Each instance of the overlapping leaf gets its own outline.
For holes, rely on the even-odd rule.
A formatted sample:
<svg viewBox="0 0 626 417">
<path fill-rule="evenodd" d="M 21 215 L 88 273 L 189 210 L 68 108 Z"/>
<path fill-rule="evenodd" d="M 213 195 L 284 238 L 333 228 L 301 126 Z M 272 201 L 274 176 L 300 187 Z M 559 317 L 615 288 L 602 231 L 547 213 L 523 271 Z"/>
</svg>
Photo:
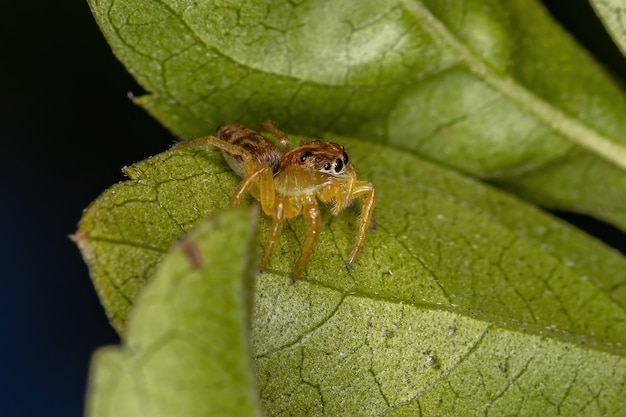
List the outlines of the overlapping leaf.
<svg viewBox="0 0 626 417">
<path fill-rule="evenodd" d="M 237 121 L 252 126 L 271 118 L 288 131 L 311 135 L 327 130 L 399 147 L 478 177 L 490 180 L 544 206 L 588 213 L 626 229 L 626 118 L 626 97 L 604 71 L 553 22 L 537 0 L 470 0 L 455 2 L 404 0 L 355 0 L 332 4 L 316 0 L 299 2 L 267 1 L 115 0 L 89 0 L 95 16 L 118 57 L 150 93 L 137 101 L 179 136 L 187 138 L 204 135 L 225 121 Z"/>
<path fill-rule="evenodd" d="M 262 415 L 257 393 L 250 349 L 249 329 L 252 312 L 253 271 L 255 231 L 249 216 L 242 210 L 228 212 L 204 221 L 181 243 L 176 245 L 163 260 L 150 284 L 137 300 L 123 348 L 107 348 L 96 355 L 92 368 L 87 413 L 89 417 L 162 416 L 235 416 L 249 417 Z"/>
<path fill-rule="evenodd" d="M 626 1 L 622 0 L 591 0 L 590 2 L 604 23 L 609 33 L 622 52 L 622 54 L 626 56 Z"/>
<path fill-rule="evenodd" d="M 320 242 L 300 282 L 290 286 L 288 277 L 300 252 L 305 225 L 301 218 L 291 222 L 281 237 L 267 272 L 259 277 L 252 334 L 262 403 L 267 416 L 287 412 L 298 415 L 414 415 L 419 411 L 442 415 L 472 415 L 481 412 L 557 415 L 592 415 L 619 410 L 624 396 L 626 324 L 624 258 L 595 241 L 512 198 L 402 152 L 348 139 L 332 138 L 344 144 L 362 173 L 378 187 L 377 230 L 369 235 L 354 271 L 345 270 L 344 263 L 354 237 L 357 212 L 349 210 L 333 219 L 326 210 Z M 237 179 L 214 149 L 200 148 L 171 150 L 126 169 L 132 180 L 112 187 L 86 211 L 76 236 L 109 313 L 120 330 L 124 326 L 127 309 L 171 242 L 205 217 L 226 204 Z M 265 217 L 261 224 L 261 240 L 266 236 L 268 223 Z"/>
</svg>

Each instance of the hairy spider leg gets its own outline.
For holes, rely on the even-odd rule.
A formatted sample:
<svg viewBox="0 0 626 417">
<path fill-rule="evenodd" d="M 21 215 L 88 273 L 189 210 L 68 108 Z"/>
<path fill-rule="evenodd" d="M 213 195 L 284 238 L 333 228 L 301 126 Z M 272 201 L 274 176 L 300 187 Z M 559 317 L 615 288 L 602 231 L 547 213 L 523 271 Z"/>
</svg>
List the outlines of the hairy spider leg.
<svg viewBox="0 0 626 417">
<path fill-rule="evenodd" d="M 376 202 L 376 191 L 374 186 L 369 182 L 363 181 L 356 182 L 353 196 L 361 198 L 362 202 L 362 209 L 359 222 L 356 240 L 346 265 L 348 269 L 352 269 L 356 258 L 364 242 L 368 229 L 370 229 L 373 224 L 373 213 Z"/>
<path fill-rule="evenodd" d="M 305 204 L 302 209 L 303 218 L 308 222 L 309 226 L 303 247 L 301 255 L 292 274 L 292 281 L 298 279 L 313 252 L 317 242 L 321 229 L 321 220 L 320 209 L 314 200 Z"/>
<path fill-rule="evenodd" d="M 354 198 L 360 198 L 362 203 L 362 209 L 359 221 L 356 240 L 347 262 L 346 265 L 351 270 L 364 241 L 368 230 L 373 224 L 373 213 L 376 202 L 376 194 L 374 186 L 369 182 L 356 180 L 357 177 L 356 170 L 352 169 L 350 173 L 348 181 L 344 182 L 339 181 L 335 181 L 328 185 L 320 192 L 319 197 L 322 202 L 334 202 L 334 206 L 332 210 L 332 215 L 338 215 L 341 211 L 347 207 Z"/>
<path fill-rule="evenodd" d="M 275 198 L 273 175 L 272 168 L 268 165 L 264 164 L 260 166 L 252 165 L 249 168 L 244 160 L 244 168 L 246 175 L 235 190 L 231 196 L 230 205 L 233 206 L 239 205 L 249 191 L 260 203 L 265 214 L 271 215 L 274 204 Z M 257 190 L 251 189 L 251 187 L 256 184 Z"/>
<path fill-rule="evenodd" d="M 285 215 L 285 199 L 281 197 L 276 199 L 272 216 L 273 220 L 270 229 L 263 257 L 259 265 L 259 272 L 262 273 L 265 269 L 272 252 L 274 245 L 279 239 L 284 221 Z"/>
<path fill-rule="evenodd" d="M 353 191 L 358 178 L 355 170 L 350 165 L 351 170 L 349 173 L 347 181 L 335 181 L 329 185 L 326 191 L 322 193 L 325 202 L 334 202 L 334 205 L 332 209 L 332 215 L 336 216 L 340 214 L 343 210 L 349 206 L 354 198 Z"/>
<path fill-rule="evenodd" d="M 321 212 L 314 198 L 308 198 L 301 208 L 299 200 L 295 203 L 287 197 L 277 197 L 273 214 L 273 219 L 263 257 L 259 266 L 259 272 L 263 272 L 271 256 L 275 244 L 279 239 L 285 219 L 295 218 L 300 212 L 309 225 L 300 257 L 292 273 L 292 282 L 299 278 L 315 248 L 321 229 Z"/>
<path fill-rule="evenodd" d="M 282 131 L 275 126 L 269 119 L 260 124 L 260 130 L 265 130 L 271 134 L 279 140 L 279 148 L 283 154 L 287 153 L 290 149 L 290 142 L 288 136 Z"/>
<path fill-rule="evenodd" d="M 274 185 L 272 168 L 266 164 L 258 164 L 250 153 L 241 147 L 230 143 L 213 136 L 204 137 L 185 142 L 179 142 L 174 147 L 191 147 L 206 144 L 214 146 L 233 157 L 239 156 L 242 159 L 244 168 L 244 175 L 243 179 L 233 193 L 230 200 L 230 205 L 233 206 L 240 204 L 248 191 L 260 202 L 263 210 L 267 215 L 271 215 L 275 197 Z M 258 188 L 255 190 L 250 188 L 256 184 Z"/>
</svg>

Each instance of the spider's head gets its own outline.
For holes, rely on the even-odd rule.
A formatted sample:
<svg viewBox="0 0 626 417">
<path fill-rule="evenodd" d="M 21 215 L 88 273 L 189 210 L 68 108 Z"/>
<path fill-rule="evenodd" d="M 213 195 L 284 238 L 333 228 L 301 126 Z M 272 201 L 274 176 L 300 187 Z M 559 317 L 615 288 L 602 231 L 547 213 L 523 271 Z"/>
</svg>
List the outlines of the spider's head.
<svg viewBox="0 0 626 417">
<path fill-rule="evenodd" d="M 335 176 L 342 176 L 346 170 L 349 160 L 348 156 L 343 146 L 332 142 L 328 142 L 317 140 L 313 140 L 305 143 L 290 151 L 284 158 L 282 164 L 282 168 L 291 167 L 298 167 L 305 170 L 329 174 Z"/>
</svg>

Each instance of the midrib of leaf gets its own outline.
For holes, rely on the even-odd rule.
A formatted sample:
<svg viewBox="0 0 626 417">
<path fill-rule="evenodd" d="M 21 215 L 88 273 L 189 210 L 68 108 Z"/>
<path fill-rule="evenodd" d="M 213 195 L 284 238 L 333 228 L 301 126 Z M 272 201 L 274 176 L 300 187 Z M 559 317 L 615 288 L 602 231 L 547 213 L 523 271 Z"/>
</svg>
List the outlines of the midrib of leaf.
<svg viewBox="0 0 626 417">
<path fill-rule="evenodd" d="M 465 62 L 469 70 L 496 90 L 554 130 L 573 142 L 626 170 L 626 147 L 622 146 L 583 124 L 546 102 L 512 79 L 499 76 L 492 71 L 489 67 L 451 33 L 442 22 L 435 17 L 421 2 L 412 0 L 402 0 L 408 10 L 412 12 L 434 33 L 444 42 L 455 51 L 461 61 Z"/>
<path fill-rule="evenodd" d="M 424 311 L 433 311 L 454 314 L 486 323 L 486 330 L 496 328 L 531 335 L 549 338 L 600 352 L 605 352 L 615 355 L 624 355 L 625 351 L 620 346 L 612 344 L 598 344 L 591 338 L 585 335 L 566 332 L 554 332 L 546 331 L 544 324 L 533 324 L 507 323 L 498 318 L 475 309 L 470 311 L 453 303 L 450 297 L 446 296 L 449 301 L 448 305 L 435 302 L 416 301 L 402 296 L 395 298 L 359 290 L 347 289 L 322 281 L 304 277 L 299 280 L 327 290 L 336 292 L 341 295 L 341 300 L 336 309 L 329 314 L 330 317 L 336 312 L 340 305 L 346 297 L 361 298 L 364 302 L 375 301 L 381 301 L 389 304 L 406 305 Z M 304 340 L 318 328 L 314 327 L 300 337 L 273 350 L 257 354 L 255 358 L 267 357 L 280 350 L 296 345 Z M 618 301 L 607 295 L 607 300 L 620 309 L 624 308 Z M 608 293 L 594 282 L 592 283 L 601 293 Z M 567 309 L 561 306 L 562 311 L 567 315 Z M 318 326 L 323 325 L 326 320 L 322 320 Z M 556 258 L 551 253 L 549 257 Z M 517 294 L 522 299 L 523 295 Z"/>
</svg>

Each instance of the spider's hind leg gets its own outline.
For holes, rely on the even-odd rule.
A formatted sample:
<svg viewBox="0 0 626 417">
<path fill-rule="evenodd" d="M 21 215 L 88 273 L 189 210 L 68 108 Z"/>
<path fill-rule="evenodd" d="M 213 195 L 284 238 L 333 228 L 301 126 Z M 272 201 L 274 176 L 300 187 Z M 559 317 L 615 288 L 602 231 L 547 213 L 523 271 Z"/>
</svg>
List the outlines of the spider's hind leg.
<svg viewBox="0 0 626 417">
<path fill-rule="evenodd" d="M 376 191 L 374 187 L 371 183 L 364 181 L 358 181 L 355 185 L 354 197 L 358 197 L 362 199 L 362 210 L 359 222 L 356 240 L 346 265 L 350 269 L 352 269 L 357 256 L 364 242 L 368 230 L 372 228 L 373 224 L 373 213 L 376 202 Z"/>
<path fill-rule="evenodd" d="M 214 136 L 206 136 L 187 141 L 180 141 L 174 144 L 173 147 L 174 149 L 178 148 L 182 148 L 199 146 L 207 144 L 214 146 L 225 152 L 232 155 L 236 155 L 242 157 L 244 160 L 250 157 L 248 152 L 240 147 L 218 138 Z"/>
<path fill-rule="evenodd" d="M 290 149 L 290 141 L 287 135 L 282 131 L 276 127 L 272 121 L 267 120 L 260 124 L 260 129 L 266 131 L 271 134 L 279 140 L 279 147 L 282 153 L 287 153 Z"/>
</svg>

